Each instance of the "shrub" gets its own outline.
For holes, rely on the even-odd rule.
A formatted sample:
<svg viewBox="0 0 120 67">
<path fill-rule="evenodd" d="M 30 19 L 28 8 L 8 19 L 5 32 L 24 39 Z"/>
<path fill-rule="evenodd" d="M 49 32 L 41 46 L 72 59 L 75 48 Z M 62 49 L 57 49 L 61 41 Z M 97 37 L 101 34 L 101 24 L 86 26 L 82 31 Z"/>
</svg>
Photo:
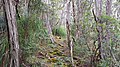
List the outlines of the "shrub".
<svg viewBox="0 0 120 67">
<path fill-rule="evenodd" d="M 18 29 L 19 33 L 20 47 L 22 49 L 24 57 L 27 57 L 31 55 L 35 55 L 33 54 L 37 52 L 36 51 L 40 49 L 39 46 L 40 48 L 40 44 L 41 40 L 42 42 L 46 40 L 47 37 L 48 39 L 47 31 L 45 27 L 44 28 L 44 24 L 42 20 L 38 18 L 36 17 L 38 16 L 33 15 L 32 16 L 27 18 L 23 17 L 20 18 L 20 20 L 18 20 L 18 26 L 19 24 Z M 27 38 L 26 36 L 27 33 Z M 26 25 L 27 23 L 27 27 Z"/>
<path fill-rule="evenodd" d="M 66 36 L 66 29 L 62 26 L 58 27 L 53 28 L 52 33 L 53 31 L 53 35 L 64 37 Z"/>
</svg>

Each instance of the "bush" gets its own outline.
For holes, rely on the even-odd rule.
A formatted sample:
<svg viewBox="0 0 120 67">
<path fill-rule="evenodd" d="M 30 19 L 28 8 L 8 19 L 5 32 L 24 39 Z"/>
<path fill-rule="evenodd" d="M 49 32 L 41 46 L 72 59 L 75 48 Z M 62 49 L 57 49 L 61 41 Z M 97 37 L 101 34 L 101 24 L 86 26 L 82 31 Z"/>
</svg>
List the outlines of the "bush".
<svg viewBox="0 0 120 67">
<path fill-rule="evenodd" d="M 18 20 L 18 26 L 19 24 L 18 29 L 19 33 L 20 47 L 22 49 L 24 57 L 27 57 L 31 55 L 35 55 L 33 54 L 41 48 L 39 47 L 40 45 L 41 40 L 42 42 L 46 40 L 47 37 L 48 39 L 48 36 L 46 28 L 45 29 L 44 24 L 42 20 L 38 18 L 36 17 L 38 16 L 33 15 L 32 16 L 27 18 L 23 17 L 20 18 L 20 20 Z"/>
<path fill-rule="evenodd" d="M 6 35 L 4 35 L 0 37 L 0 67 L 2 64 L 7 67 L 8 61 L 9 61 L 9 57 L 7 56 L 8 54 L 9 44 L 8 43 L 8 39 Z M 4 62 L 4 63 L 3 64 L 3 62 Z"/>
<path fill-rule="evenodd" d="M 53 35 L 64 37 L 65 37 L 67 33 L 66 34 L 66 30 L 62 25 L 61 27 L 57 27 L 53 28 L 52 33 L 53 31 Z"/>
</svg>

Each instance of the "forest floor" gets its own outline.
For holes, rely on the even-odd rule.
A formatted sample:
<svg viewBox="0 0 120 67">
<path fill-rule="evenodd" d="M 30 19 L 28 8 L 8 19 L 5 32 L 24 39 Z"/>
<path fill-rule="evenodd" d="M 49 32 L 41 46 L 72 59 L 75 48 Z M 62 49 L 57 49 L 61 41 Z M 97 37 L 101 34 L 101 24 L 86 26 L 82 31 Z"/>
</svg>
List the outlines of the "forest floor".
<svg viewBox="0 0 120 67">
<path fill-rule="evenodd" d="M 40 50 L 38 51 L 36 51 L 35 55 L 34 55 L 30 58 L 28 58 L 28 62 L 33 66 L 31 67 L 71 67 L 69 51 L 68 45 L 66 43 L 66 39 L 64 38 L 58 37 L 60 36 L 56 36 L 54 37 L 55 39 L 55 44 L 40 44 Z M 79 57 L 81 56 L 74 56 L 74 58 L 73 56 L 74 62 L 76 66 L 77 67 L 91 67 L 89 66 L 90 62 L 89 64 L 90 61 L 90 59 L 91 58 L 87 57 L 87 61 L 86 62 L 83 56 Z M 84 61 L 80 60 L 83 59 Z"/>
</svg>

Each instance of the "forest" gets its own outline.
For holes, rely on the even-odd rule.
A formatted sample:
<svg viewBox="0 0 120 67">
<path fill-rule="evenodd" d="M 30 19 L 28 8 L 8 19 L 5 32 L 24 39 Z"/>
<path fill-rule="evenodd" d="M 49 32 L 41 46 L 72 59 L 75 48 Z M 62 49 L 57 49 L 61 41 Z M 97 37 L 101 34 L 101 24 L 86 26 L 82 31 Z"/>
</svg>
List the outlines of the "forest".
<svg viewBox="0 0 120 67">
<path fill-rule="evenodd" d="M 120 0 L 0 0 L 0 67 L 120 67 Z"/>
</svg>

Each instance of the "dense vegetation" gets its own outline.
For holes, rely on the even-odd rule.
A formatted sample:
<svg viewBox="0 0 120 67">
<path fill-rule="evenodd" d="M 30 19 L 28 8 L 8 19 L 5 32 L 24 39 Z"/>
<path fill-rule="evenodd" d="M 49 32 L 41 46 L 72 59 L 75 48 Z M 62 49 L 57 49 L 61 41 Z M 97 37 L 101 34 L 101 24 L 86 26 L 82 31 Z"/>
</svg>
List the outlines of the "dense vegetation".
<svg viewBox="0 0 120 67">
<path fill-rule="evenodd" d="M 0 67 L 119 67 L 120 65 L 120 0 L 12 0 L 14 1 L 8 0 L 0 0 Z M 12 24 L 14 25 L 10 25 L 10 24 L 9 17 L 13 18 L 11 19 L 10 19 Z M 17 36 L 12 36 L 10 35 L 11 31 L 13 31 L 13 35 Z M 18 52 L 14 54 L 14 50 L 16 51 L 18 48 Z M 7 13 L 7 7 L 10 8 Z M 19 46 L 19 48 L 13 47 L 15 46 Z M 10 7 L 15 7 L 15 11 L 13 8 Z M 16 29 L 11 29 L 11 27 L 15 28 Z M 15 37 L 17 40 L 13 39 Z M 11 43 L 12 38 L 13 42 Z M 15 43 L 18 41 L 18 44 Z M 18 59 L 17 57 L 16 55 L 18 55 Z M 15 21 L 15 23 L 13 22 L 12 21 Z M 17 59 L 18 61 L 14 60 Z M 10 60 L 13 59 L 13 61 Z M 10 4 L 13 3 L 12 5 Z M 10 13 L 11 17 L 9 14 Z"/>
</svg>

